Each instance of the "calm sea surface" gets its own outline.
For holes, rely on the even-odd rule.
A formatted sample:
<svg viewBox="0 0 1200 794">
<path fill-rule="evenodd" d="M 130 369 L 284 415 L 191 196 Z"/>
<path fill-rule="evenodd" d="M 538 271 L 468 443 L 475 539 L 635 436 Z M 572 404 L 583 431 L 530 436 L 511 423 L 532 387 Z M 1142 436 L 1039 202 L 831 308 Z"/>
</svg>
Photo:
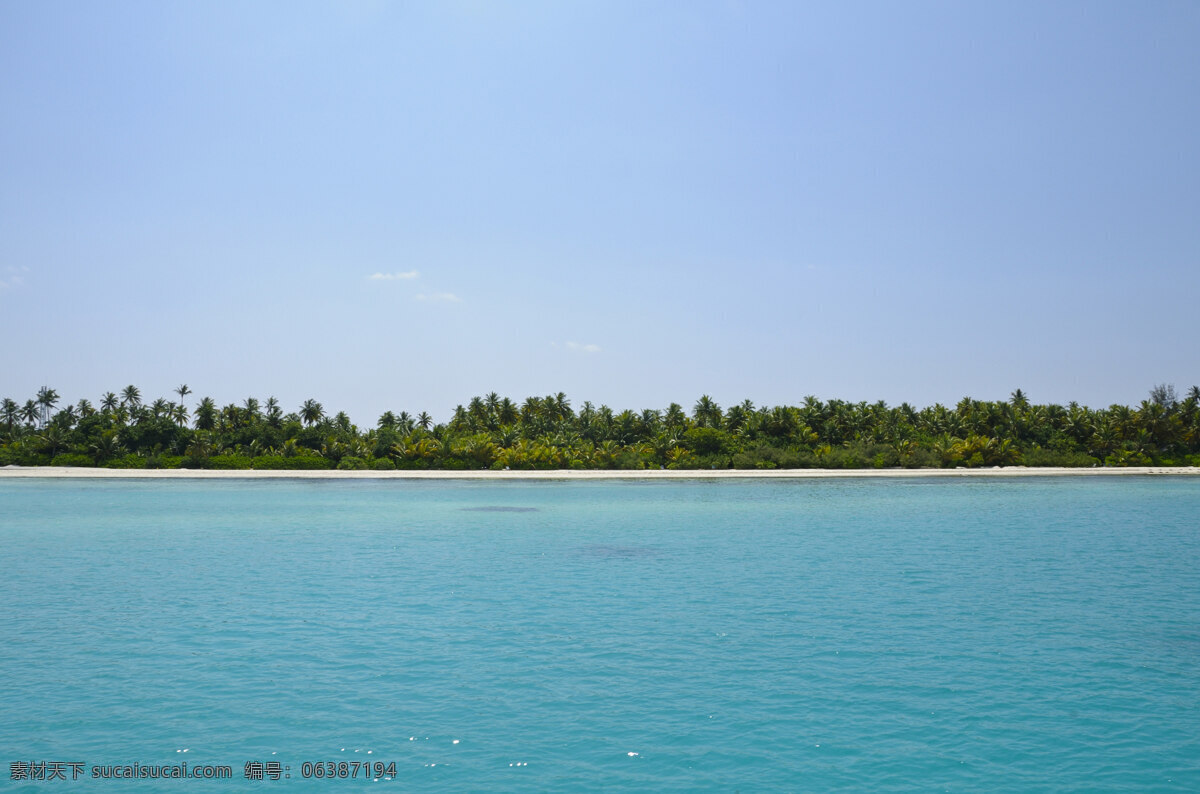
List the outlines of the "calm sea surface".
<svg viewBox="0 0 1200 794">
<path fill-rule="evenodd" d="M 86 766 L 142 764 L 230 764 L 232 781 L 58 781 L 35 790 L 226 792 L 251 790 L 348 792 L 378 785 L 397 791 L 664 790 L 1200 791 L 1200 479 L 1149 478 L 741 482 L 64 481 L 0 480 L 0 755 L 5 789 L 23 790 L 10 776 L 13 762 L 82 762 Z M 305 762 L 394 762 L 396 779 L 305 780 Z M 243 778 L 246 762 L 278 762 L 291 779 L 250 784 Z"/>
</svg>

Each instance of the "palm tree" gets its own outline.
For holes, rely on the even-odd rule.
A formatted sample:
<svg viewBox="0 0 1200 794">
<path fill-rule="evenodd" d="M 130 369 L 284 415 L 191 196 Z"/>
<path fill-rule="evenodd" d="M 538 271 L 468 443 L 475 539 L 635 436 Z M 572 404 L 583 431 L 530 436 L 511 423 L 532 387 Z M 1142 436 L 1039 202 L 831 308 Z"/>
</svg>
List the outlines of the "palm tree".
<svg viewBox="0 0 1200 794">
<path fill-rule="evenodd" d="M 128 407 L 135 408 L 139 407 L 141 404 L 140 390 L 135 386 L 131 384 L 124 388 L 121 393 L 122 400 L 122 404 Z"/>
<path fill-rule="evenodd" d="M 186 396 L 192 392 L 187 384 L 182 384 L 174 390 L 179 396 L 181 405 L 183 405 Z"/>
<path fill-rule="evenodd" d="M 219 413 L 219 424 L 222 429 L 235 429 L 240 427 L 244 424 L 243 419 L 243 411 L 236 405 L 231 403 L 223 407 Z"/>
<path fill-rule="evenodd" d="M 10 398 L 4 398 L 2 403 L 0 403 L 0 416 L 2 416 L 7 426 L 8 434 L 12 433 L 14 424 L 20 412 L 20 408 L 16 402 Z"/>
<path fill-rule="evenodd" d="M 661 415 L 659 411 L 655 409 L 644 409 L 641 413 L 639 417 L 643 435 L 647 437 L 658 432 L 661 424 Z"/>
<path fill-rule="evenodd" d="M 68 439 L 64 431 L 57 426 L 47 428 L 40 438 L 43 448 L 52 458 L 61 450 L 68 446 Z"/>
<path fill-rule="evenodd" d="M 300 414 L 302 419 L 306 425 L 311 426 L 320 421 L 324 416 L 324 411 L 321 404 L 312 399 L 308 399 L 301 405 Z"/>
<path fill-rule="evenodd" d="M 541 399 L 535 396 L 531 396 L 526 398 L 520 409 L 522 424 L 531 425 L 540 413 L 541 409 Z"/>
<path fill-rule="evenodd" d="M 33 425 L 37 420 L 41 412 L 37 403 L 31 399 L 26 402 L 20 411 L 21 418 L 29 425 Z"/>
<path fill-rule="evenodd" d="M 49 387 L 43 387 L 38 391 L 36 400 L 41 409 L 41 424 L 44 425 L 49 422 L 50 412 L 59 399 L 58 393 L 53 389 Z"/>
<path fill-rule="evenodd" d="M 211 397 L 204 397 L 200 402 L 197 407 L 195 415 L 195 428 L 198 430 L 210 431 L 215 427 L 217 414 L 215 403 Z"/>
<path fill-rule="evenodd" d="M 553 402 L 554 408 L 560 420 L 565 420 L 573 417 L 570 402 L 565 393 L 560 391 L 553 398 Z"/>
<path fill-rule="evenodd" d="M 102 397 L 101 408 L 105 413 L 114 413 L 118 405 L 118 399 L 115 393 L 110 391 L 105 393 Z"/>
<path fill-rule="evenodd" d="M 515 403 L 510 398 L 506 397 L 500 401 L 497 411 L 497 421 L 502 425 L 508 425 L 515 424 L 519 417 L 519 412 Z"/>
<path fill-rule="evenodd" d="M 273 396 L 269 396 L 265 404 L 265 419 L 270 426 L 278 428 L 282 423 L 282 412 L 277 399 Z"/>
<path fill-rule="evenodd" d="M 630 444 L 639 439 L 639 421 L 637 415 L 627 409 L 616 416 L 614 420 L 614 430 L 616 435 L 616 439 L 620 444 L 625 445 Z"/>
<path fill-rule="evenodd" d="M 422 411 L 417 418 L 417 425 L 428 432 L 432 424 L 432 417 L 426 412 Z"/>
<path fill-rule="evenodd" d="M 205 432 L 198 432 L 193 438 L 192 442 L 185 451 L 186 455 L 193 458 L 207 458 L 217 452 L 210 435 Z"/>
<path fill-rule="evenodd" d="M 89 447 L 97 464 L 115 457 L 121 452 L 121 445 L 118 438 L 118 431 L 110 429 L 102 431 L 98 439 Z"/>
<path fill-rule="evenodd" d="M 486 425 L 489 413 L 482 398 L 476 396 L 470 400 L 467 411 L 468 417 L 468 426 L 473 430 L 477 430 Z"/>
<path fill-rule="evenodd" d="M 745 427 L 747 420 L 747 414 L 743 409 L 741 405 L 733 405 L 726 410 L 724 420 L 724 425 L 725 429 L 732 433 L 736 433 L 740 431 Z"/>
<path fill-rule="evenodd" d="M 77 407 L 80 417 L 85 418 L 89 417 L 95 414 L 96 412 L 95 408 L 89 400 L 85 398 L 81 398 L 78 402 Z"/>
<path fill-rule="evenodd" d="M 702 395 L 694 406 L 693 413 L 694 418 L 698 427 L 711 427 L 719 429 L 721 422 L 721 408 L 707 395 Z"/>
<path fill-rule="evenodd" d="M 77 423 L 78 419 L 74 405 L 68 405 L 54 416 L 54 423 L 63 425 L 68 428 L 72 427 Z"/>
</svg>

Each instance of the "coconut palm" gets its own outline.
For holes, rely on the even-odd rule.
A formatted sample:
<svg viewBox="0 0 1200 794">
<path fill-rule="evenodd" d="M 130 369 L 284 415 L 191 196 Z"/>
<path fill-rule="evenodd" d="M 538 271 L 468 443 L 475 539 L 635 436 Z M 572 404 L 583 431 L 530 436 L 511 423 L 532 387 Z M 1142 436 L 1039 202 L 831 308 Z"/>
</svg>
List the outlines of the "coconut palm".
<svg viewBox="0 0 1200 794">
<path fill-rule="evenodd" d="M 78 417 L 76 413 L 76 409 L 74 405 L 68 405 L 56 414 L 53 419 L 53 423 L 69 429 L 77 423 Z"/>
<path fill-rule="evenodd" d="M 49 387 L 42 387 L 37 394 L 36 402 L 40 406 L 41 412 L 41 423 L 43 426 L 49 422 L 51 409 L 59 401 L 59 395 L 55 390 Z"/>
<path fill-rule="evenodd" d="M 265 404 L 264 418 L 271 427 L 277 428 L 281 426 L 282 422 L 282 412 L 278 400 L 273 396 L 269 396 Z"/>
<path fill-rule="evenodd" d="M 5 423 L 9 434 L 12 433 L 15 422 L 19 415 L 20 411 L 20 407 L 15 401 L 10 398 L 4 398 L 2 403 L 0 403 L 0 415 Z"/>
<path fill-rule="evenodd" d="M 482 398 L 477 396 L 472 398 L 468 404 L 466 419 L 468 425 L 472 431 L 477 431 L 482 428 L 487 426 L 489 413 L 485 404 Z"/>
<path fill-rule="evenodd" d="M 209 397 L 204 397 L 200 402 L 197 407 L 195 414 L 194 425 L 197 430 L 211 431 L 215 428 L 217 416 L 217 411 L 214 400 Z"/>
<path fill-rule="evenodd" d="M 141 397 L 140 390 L 132 384 L 125 387 L 121 392 L 122 404 L 127 407 L 135 409 L 141 405 Z"/>
<path fill-rule="evenodd" d="M 200 459 L 205 459 L 217 453 L 217 449 L 211 434 L 207 432 L 201 431 L 195 434 L 185 453 L 188 457 Z"/>
<path fill-rule="evenodd" d="M 722 414 L 719 405 L 707 395 L 702 395 L 696 403 L 693 409 L 693 416 L 698 427 L 707 428 L 720 428 Z"/>
<path fill-rule="evenodd" d="M 570 402 L 565 393 L 560 391 L 552 399 L 555 413 L 560 420 L 566 420 L 574 417 Z"/>
<path fill-rule="evenodd" d="M 49 426 L 38 438 L 43 450 L 49 455 L 53 457 L 68 446 L 69 440 L 67 434 L 59 426 Z"/>
<path fill-rule="evenodd" d="M 20 410 L 21 417 L 26 424 L 30 425 L 34 425 L 40 416 L 41 410 L 37 403 L 32 399 L 27 401 Z"/>
<path fill-rule="evenodd" d="M 302 419 L 306 425 L 311 426 L 320 421 L 324 416 L 324 410 L 320 403 L 312 399 L 308 399 L 301 405 L 300 414 Z"/>
<path fill-rule="evenodd" d="M 509 425 L 516 424 L 519 418 L 519 412 L 515 403 L 510 398 L 506 397 L 500 401 L 496 416 L 497 420 L 500 425 Z"/>
<path fill-rule="evenodd" d="M 111 429 L 102 431 L 97 439 L 89 447 L 96 462 L 100 463 L 118 456 L 122 450 L 119 440 L 118 431 Z"/>
</svg>

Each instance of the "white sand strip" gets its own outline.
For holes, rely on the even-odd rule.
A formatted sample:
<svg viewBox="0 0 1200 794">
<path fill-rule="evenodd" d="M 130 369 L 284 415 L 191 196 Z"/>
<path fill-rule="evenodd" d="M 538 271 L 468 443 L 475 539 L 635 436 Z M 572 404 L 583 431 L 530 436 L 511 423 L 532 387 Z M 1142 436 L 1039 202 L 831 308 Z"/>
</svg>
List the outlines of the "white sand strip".
<svg viewBox="0 0 1200 794">
<path fill-rule="evenodd" d="M 475 471 L 413 470 L 381 471 L 309 470 L 267 470 L 115 469 L 72 467 L 28 467 L 0 466 L 0 478 L 159 479 L 302 479 L 523 480 L 615 480 L 744 479 L 878 478 L 906 478 L 1100 476 L 1160 475 L 1200 476 L 1200 467 L 1114 467 L 1110 468 L 1006 467 L 966 469 L 864 469 L 842 470 L 820 469 L 756 470 L 532 470 L 510 471 L 479 470 Z"/>
</svg>

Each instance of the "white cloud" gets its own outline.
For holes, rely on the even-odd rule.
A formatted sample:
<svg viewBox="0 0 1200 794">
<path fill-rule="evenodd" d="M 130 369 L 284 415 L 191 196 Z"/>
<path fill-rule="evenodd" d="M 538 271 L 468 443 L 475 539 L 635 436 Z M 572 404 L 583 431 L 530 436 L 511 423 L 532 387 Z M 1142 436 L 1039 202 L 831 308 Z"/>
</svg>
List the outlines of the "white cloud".
<svg viewBox="0 0 1200 794">
<path fill-rule="evenodd" d="M 19 267 L 13 266 L 7 266 L 4 270 L 4 274 L 0 281 L 0 292 L 22 285 L 24 282 L 24 274 L 29 272 L 29 266 L 23 266 Z"/>
<path fill-rule="evenodd" d="M 428 302 L 461 302 L 461 299 L 455 294 L 448 292 L 435 292 L 437 293 L 419 294 L 415 296 L 417 300 Z"/>
<path fill-rule="evenodd" d="M 368 280 L 379 281 L 412 280 L 419 277 L 419 271 L 413 270 L 404 272 L 388 273 L 378 272 L 368 276 Z"/>
<path fill-rule="evenodd" d="M 594 344 L 582 344 L 572 341 L 568 341 L 566 344 L 567 349 L 580 352 L 589 353 L 596 353 L 601 351 L 601 346 Z"/>
</svg>

